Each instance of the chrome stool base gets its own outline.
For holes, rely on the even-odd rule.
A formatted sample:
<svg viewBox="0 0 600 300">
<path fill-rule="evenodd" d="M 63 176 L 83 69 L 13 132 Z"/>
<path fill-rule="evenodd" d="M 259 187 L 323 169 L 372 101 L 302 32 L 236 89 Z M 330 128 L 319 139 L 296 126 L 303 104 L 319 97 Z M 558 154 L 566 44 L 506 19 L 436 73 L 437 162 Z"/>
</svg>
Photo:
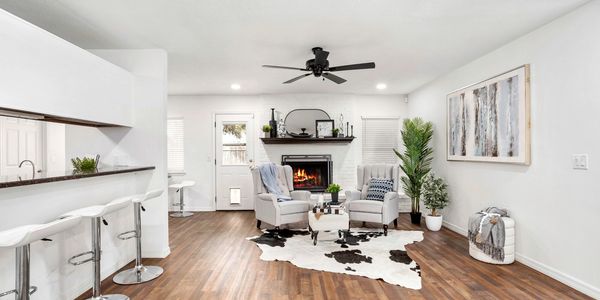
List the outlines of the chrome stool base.
<svg viewBox="0 0 600 300">
<path fill-rule="evenodd" d="M 130 299 L 128 296 L 120 294 L 111 294 L 107 295 L 102 295 L 98 297 L 95 297 L 89 298 L 86 300 L 128 300 Z"/>
<path fill-rule="evenodd" d="M 142 266 L 140 267 L 136 267 L 122 271 L 113 277 L 113 282 L 122 285 L 129 285 L 142 283 L 150 281 L 160 276 L 164 272 L 163 268 L 156 266 Z"/>
<path fill-rule="evenodd" d="M 179 218 L 192 216 L 195 213 L 190 212 L 180 211 L 178 212 L 174 212 L 170 214 L 171 217 L 175 217 Z"/>
</svg>

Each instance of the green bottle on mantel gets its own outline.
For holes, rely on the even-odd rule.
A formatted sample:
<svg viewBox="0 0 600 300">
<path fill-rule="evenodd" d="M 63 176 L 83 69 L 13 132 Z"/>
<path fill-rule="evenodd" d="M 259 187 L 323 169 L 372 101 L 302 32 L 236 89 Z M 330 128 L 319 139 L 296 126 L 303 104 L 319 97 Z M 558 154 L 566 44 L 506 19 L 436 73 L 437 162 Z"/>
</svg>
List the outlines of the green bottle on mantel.
<svg viewBox="0 0 600 300">
<path fill-rule="evenodd" d="M 275 120 L 274 113 L 274 108 L 271 108 L 271 119 L 269 122 L 270 127 L 271 125 L 270 137 L 272 138 L 276 138 L 277 136 L 277 121 Z"/>
</svg>

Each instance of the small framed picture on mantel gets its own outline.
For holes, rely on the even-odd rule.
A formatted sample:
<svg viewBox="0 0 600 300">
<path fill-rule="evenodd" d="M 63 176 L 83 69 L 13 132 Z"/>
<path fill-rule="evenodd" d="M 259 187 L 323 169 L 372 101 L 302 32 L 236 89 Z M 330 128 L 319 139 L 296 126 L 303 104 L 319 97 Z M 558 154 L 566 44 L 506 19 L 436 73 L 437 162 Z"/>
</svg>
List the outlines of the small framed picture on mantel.
<svg viewBox="0 0 600 300">
<path fill-rule="evenodd" d="M 316 130 L 315 130 L 317 139 L 318 138 L 322 138 L 333 137 L 333 129 L 335 128 L 334 124 L 334 120 L 316 120 L 315 122 L 315 126 Z"/>
</svg>

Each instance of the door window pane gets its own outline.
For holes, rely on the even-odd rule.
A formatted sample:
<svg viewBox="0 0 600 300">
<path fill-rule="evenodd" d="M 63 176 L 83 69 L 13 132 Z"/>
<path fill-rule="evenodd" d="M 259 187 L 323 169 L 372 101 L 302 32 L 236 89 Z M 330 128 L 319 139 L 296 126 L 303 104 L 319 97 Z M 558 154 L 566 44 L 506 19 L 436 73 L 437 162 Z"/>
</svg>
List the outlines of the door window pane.
<svg viewBox="0 0 600 300">
<path fill-rule="evenodd" d="M 228 123 L 223 123 L 222 142 L 222 165 L 243 165 L 247 164 L 247 150 L 246 127 L 246 122 L 230 122 Z"/>
</svg>

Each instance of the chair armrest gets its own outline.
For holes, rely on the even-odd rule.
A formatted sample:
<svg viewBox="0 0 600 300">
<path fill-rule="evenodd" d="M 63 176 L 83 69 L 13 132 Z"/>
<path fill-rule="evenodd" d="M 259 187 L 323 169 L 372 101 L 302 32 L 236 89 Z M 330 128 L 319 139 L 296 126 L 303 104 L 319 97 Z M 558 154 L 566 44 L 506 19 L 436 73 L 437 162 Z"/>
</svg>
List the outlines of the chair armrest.
<svg viewBox="0 0 600 300">
<path fill-rule="evenodd" d="M 398 209 L 399 203 L 400 198 L 398 192 L 387 192 L 384 196 L 382 215 L 383 224 L 388 224 L 397 218 L 398 218 L 399 213 Z"/>
<path fill-rule="evenodd" d="M 290 197 L 294 200 L 301 200 L 310 201 L 311 197 L 311 192 L 309 191 L 291 191 L 290 193 Z"/>
<path fill-rule="evenodd" d="M 260 193 L 262 194 L 258 194 L 258 198 L 261 200 L 269 202 L 271 202 L 276 206 L 278 206 L 277 198 L 274 194 Z"/>
<path fill-rule="evenodd" d="M 395 201 L 399 200 L 400 197 L 398 193 L 396 192 L 387 192 L 384 196 L 384 203 L 387 202 L 391 201 Z"/>
<path fill-rule="evenodd" d="M 346 202 L 352 201 L 353 200 L 361 200 L 361 192 L 356 190 L 348 190 L 346 191 L 345 192 L 346 198 Z"/>
</svg>

